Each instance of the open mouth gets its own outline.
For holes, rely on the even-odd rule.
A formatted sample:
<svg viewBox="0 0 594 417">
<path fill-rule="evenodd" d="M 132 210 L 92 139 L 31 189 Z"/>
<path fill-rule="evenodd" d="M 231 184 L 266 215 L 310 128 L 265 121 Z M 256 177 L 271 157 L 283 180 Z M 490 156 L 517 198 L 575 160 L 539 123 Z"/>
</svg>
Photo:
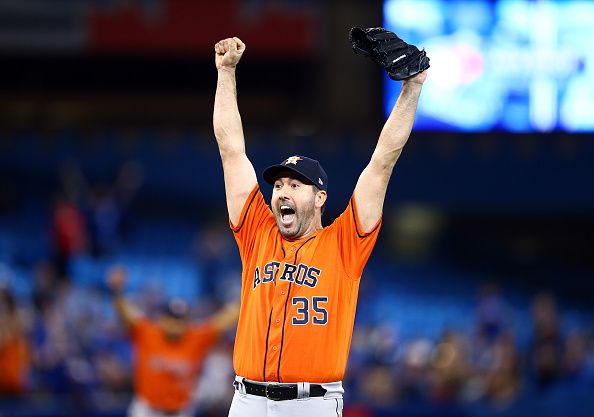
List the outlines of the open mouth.
<svg viewBox="0 0 594 417">
<path fill-rule="evenodd" d="M 281 219 L 281 220 L 284 225 L 288 225 L 292 223 L 295 217 L 295 210 L 289 206 L 287 205 L 281 205 L 280 209 Z"/>
</svg>

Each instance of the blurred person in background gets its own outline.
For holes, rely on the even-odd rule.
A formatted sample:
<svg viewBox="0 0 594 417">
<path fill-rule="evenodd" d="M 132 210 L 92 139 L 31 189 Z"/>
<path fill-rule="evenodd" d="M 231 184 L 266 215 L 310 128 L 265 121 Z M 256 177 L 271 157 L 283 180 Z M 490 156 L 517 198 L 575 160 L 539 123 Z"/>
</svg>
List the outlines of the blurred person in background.
<svg viewBox="0 0 594 417">
<path fill-rule="evenodd" d="M 583 331 L 579 330 L 573 330 L 566 339 L 564 345 L 562 369 L 562 376 L 567 381 L 580 381 L 585 379 L 587 366 L 587 339 Z"/>
<path fill-rule="evenodd" d="M 70 262 L 73 256 L 80 254 L 87 250 L 88 244 L 87 226 L 83 212 L 74 200 L 66 194 L 61 194 L 57 198 L 53 208 L 52 233 L 54 252 L 54 260 L 56 269 L 58 273 L 58 278 L 63 279 L 67 279 L 69 271 Z"/>
<path fill-rule="evenodd" d="M 0 397 L 5 396 L 11 396 L 22 394 L 27 387 L 30 368 L 29 343 L 25 333 L 24 323 L 17 310 L 16 302 L 12 293 L 8 287 L 0 283 Z"/>
<path fill-rule="evenodd" d="M 142 165 L 134 161 L 127 161 L 119 168 L 116 179 L 111 183 L 98 183 L 88 189 L 86 196 L 86 205 L 88 229 L 90 238 L 90 249 L 93 256 L 100 257 L 111 254 L 119 248 L 130 232 L 133 220 L 132 209 L 137 193 L 143 182 L 144 172 Z"/>
<path fill-rule="evenodd" d="M 455 401 L 458 399 L 468 375 L 468 367 L 466 361 L 468 357 L 468 350 L 460 336 L 451 330 L 445 330 L 434 348 L 431 355 L 430 365 L 431 397 L 434 401 L 442 403 Z"/>
<path fill-rule="evenodd" d="M 550 292 L 544 291 L 535 296 L 532 306 L 532 314 L 534 329 L 532 351 L 532 357 L 534 370 L 537 384 L 539 388 L 546 388 L 558 380 L 561 374 L 562 356 L 562 337 L 559 326 L 559 321 L 556 303 L 553 295 Z"/>
<path fill-rule="evenodd" d="M 67 275 L 71 258 L 79 254 L 88 252 L 97 258 L 112 253 L 126 238 L 130 232 L 133 217 L 131 213 L 136 196 L 144 180 L 144 169 L 141 164 L 133 160 L 125 161 L 118 170 L 113 182 L 91 183 L 86 177 L 77 160 L 62 161 L 59 173 L 60 188 L 53 211 L 53 236 L 56 266 L 61 278 Z"/>
<path fill-rule="evenodd" d="M 68 312 L 66 308 L 74 297 L 71 286 L 66 282 L 57 281 L 52 269 L 40 264 L 36 272 L 36 285 L 33 296 L 35 314 L 32 329 L 32 345 L 33 361 L 37 378 L 36 382 L 38 390 L 42 392 L 50 392 L 54 394 L 65 394 L 76 400 L 83 399 L 74 395 L 71 390 L 71 380 L 68 370 L 68 360 L 77 356 L 79 349 L 76 339 L 73 335 L 73 328 L 69 324 L 69 320 L 76 319 L 77 313 L 73 316 L 69 314 L 77 311 Z"/>
<path fill-rule="evenodd" d="M 381 365 L 369 365 L 364 371 L 359 389 L 364 402 L 368 404 L 373 404 L 373 408 L 388 411 L 393 407 L 399 399 L 398 386 L 396 383 L 396 377 L 389 367 Z"/>
<path fill-rule="evenodd" d="M 34 307 L 39 307 L 43 303 L 49 301 L 55 297 L 56 290 L 60 284 L 61 285 L 55 265 L 51 261 L 42 260 L 33 265 L 33 280 L 32 299 Z"/>
<path fill-rule="evenodd" d="M 402 351 L 401 365 L 398 370 L 398 376 L 402 397 L 406 400 L 418 401 L 424 398 L 429 390 L 431 353 L 433 349 L 433 344 L 428 338 L 418 337 L 404 344 Z"/>
<path fill-rule="evenodd" d="M 134 351 L 134 383 L 135 397 L 128 411 L 129 417 L 174 416 L 184 417 L 191 415 L 192 397 L 205 357 L 212 349 L 223 333 L 235 326 L 238 316 L 238 306 L 234 304 L 227 305 L 203 324 L 190 324 L 188 305 L 182 299 L 172 299 L 163 308 L 161 313 L 156 320 L 149 320 L 131 306 L 123 296 L 123 290 L 126 280 L 126 271 L 120 266 L 111 269 L 107 276 L 107 284 L 112 296 L 114 306 L 131 339 Z"/>
<path fill-rule="evenodd" d="M 508 331 L 500 335 L 494 343 L 491 365 L 486 374 L 485 383 L 485 396 L 492 404 L 501 407 L 509 406 L 519 394 L 522 384 L 520 362 L 520 356 L 516 346 L 515 338 L 512 332 Z"/>
<path fill-rule="evenodd" d="M 134 219 L 134 206 L 139 192 L 144 183 L 145 173 L 144 167 L 140 162 L 133 160 L 127 160 L 120 167 L 114 185 L 114 194 L 119 207 L 119 222 L 118 226 L 119 238 L 125 242 L 129 236 L 132 230 Z"/>
<path fill-rule="evenodd" d="M 591 384 L 594 385 L 594 322 L 592 322 L 588 328 L 584 332 L 584 347 L 585 351 L 583 359 L 583 373 L 582 371 L 583 378 Z"/>
<path fill-rule="evenodd" d="M 51 229 L 54 257 L 54 267 L 59 279 L 67 279 L 71 258 L 86 251 L 89 245 L 88 224 L 85 214 L 86 197 L 88 185 L 79 163 L 75 160 L 69 159 L 61 162 L 59 169 L 59 187 L 57 191 L 52 212 L 52 222 Z"/>
<path fill-rule="evenodd" d="M 517 397 L 521 384 L 520 362 L 514 336 L 510 330 L 511 324 L 511 312 L 508 302 L 503 296 L 499 285 L 493 282 L 487 282 L 479 287 L 475 315 L 476 331 L 470 335 L 469 355 L 466 359 L 468 367 L 468 372 L 462 395 L 463 399 L 468 402 L 486 400 L 500 407 L 508 405 Z"/>
<path fill-rule="evenodd" d="M 98 184 L 90 190 L 88 201 L 88 221 L 91 253 L 95 257 L 100 257 L 108 255 L 112 253 L 119 243 L 121 215 L 121 211 L 113 190 L 110 186 L 103 184 Z"/>
<path fill-rule="evenodd" d="M 499 286 L 494 283 L 486 283 L 479 288 L 478 301 L 476 311 L 476 320 L 478 335 L 482 342 L 489 344 L 493 342 L 504 330 L 508 321 L 508 308 L 500 292 Z"/>
</svg>

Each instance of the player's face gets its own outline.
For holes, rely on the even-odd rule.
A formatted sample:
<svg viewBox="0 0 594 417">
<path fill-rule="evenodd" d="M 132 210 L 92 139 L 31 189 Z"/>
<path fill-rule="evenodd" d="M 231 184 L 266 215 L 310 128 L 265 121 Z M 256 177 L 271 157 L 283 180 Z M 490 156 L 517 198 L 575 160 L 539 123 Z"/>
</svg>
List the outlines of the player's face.
<svg viewBox="0 0 594 417">
<path fill-rule="evenodd" d="M 188 323 L 186 319 L 182 319 L 176 318 L 166 315 L 162 315 L 159 319 L 159 324 L 166 337 L 171 340 L 178 340 L 186 333 Z"/>
<path fill-rule="evenodd" d="M 274 182 L 273 189 L 271 207 L 281 234 L 286 238 L 291 239 L 297 239 L 308 234 L 315 229 L 316 203 L 316 193 L 313 186 L 305 183 L 296 178 L 286 177 L 281 177 Z"/>
</svg>

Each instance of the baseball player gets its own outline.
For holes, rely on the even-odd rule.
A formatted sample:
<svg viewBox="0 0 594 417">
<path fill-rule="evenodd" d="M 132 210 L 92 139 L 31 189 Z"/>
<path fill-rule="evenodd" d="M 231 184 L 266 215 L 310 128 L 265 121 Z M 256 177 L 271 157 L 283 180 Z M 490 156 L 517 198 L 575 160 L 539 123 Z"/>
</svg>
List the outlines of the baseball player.
<svg viewBox="0 0 594 417">
<path fill-rule="evenodd" d="M 135 356 L 134 369 L 134 381 L 135 397 L 128 411 L 128 417 L 160 417 L 167 416 L 188 417 L 191 397 L 203 361 L 222 333 L 234 326 L 238 317 L 238 307 L 234 305 L 227 306 L 204 324 L 189 324 L 188 306 L 182 299 L 172 299 L 165 307 L 155 322 L 142 317 L 121 295 L 126 279 L 126 272 L 121 267 L 115 267 L 108 274 L 107 281 L 117 313 L 124 324 L 132 341 Z"/>
<path fill-rule="evenodd" d="M 273 187 L 270 207 L 266 203 L 259 188 L 255 171 L 246 154 L 241 120 L 237 102 L 235 70 L 247 46 L 237 37 L 222 40 L 215 45 L 215 60 L 218 76 L 213 118 L 214 130 L 222 161 L 230 226 L 238 245 L 243 266 L 240 314 L 234 349 L 235 393 L 229 413 L 229 417 L 300 416 L 338 416 L 342 414 L 343 377 L 350 347 L 360 276 L 373 248 L 380 228 L 383 202 L 392 170 L 410 134 L 421 89 L 427 73 L 422 72 L 404 81 L 398 100 L 382 131 L 370 161 L 360 176 L 346 210 L 329 226 L 322 227 L 321 217 L 327 197 L 328 177 L 319 162 L 302 155 L 292 156 L 264 170 L 262 178 Z"/>
<path fill-rule="evenodd" d="M 30 369 L 30 351 L 24 326 L 23 319 L 19 313 L 14 296 L 8 287 L 4 286 L 0 280 L 0 398 L 5 396 L 8 397 L 24 393 L 27 387 L 28 376 Z"/>
</svg>

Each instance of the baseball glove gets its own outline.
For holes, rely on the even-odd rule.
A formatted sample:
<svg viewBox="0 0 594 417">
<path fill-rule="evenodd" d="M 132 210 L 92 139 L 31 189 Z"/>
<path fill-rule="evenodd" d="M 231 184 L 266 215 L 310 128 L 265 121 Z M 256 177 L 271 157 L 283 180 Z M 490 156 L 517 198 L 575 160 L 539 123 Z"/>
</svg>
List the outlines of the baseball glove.
<svg viewBox="0 0 594 417">
<path fill-rule="evenodd" d="M 395 34 L 381 27 L 373 28 L 366 28 L 354 27 L 350 30 L 349 39 L 355 53 L 368 57 L 385 69 L 391 79 L 399 81 L 410 77 L 429 68 L 429 59 L 424 50 L 420 50 L 415 46 L 407 43 L 401 39 Z"/>
</svg>

